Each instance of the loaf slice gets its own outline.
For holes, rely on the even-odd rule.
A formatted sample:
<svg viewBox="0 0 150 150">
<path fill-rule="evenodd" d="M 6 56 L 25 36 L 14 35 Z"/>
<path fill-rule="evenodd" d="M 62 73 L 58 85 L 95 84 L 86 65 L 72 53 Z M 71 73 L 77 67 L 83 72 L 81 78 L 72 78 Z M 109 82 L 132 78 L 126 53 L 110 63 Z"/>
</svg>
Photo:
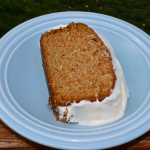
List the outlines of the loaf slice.
<svg viewBox="0 0 150 150">
<path fill-rule="evenodd" d="M 69 106 L 74 102 L 78 103 L 83 100 L 85 100 L 93 102 L 97 100 L 101 101 L 110 95 L 112 90 L 115 86 L 116 76 L 113 68 L 111 55 L 109 51 L 102 41 L 95 32 L 91 28 L 86 25 L 82 23 L 76 23 L 72 22 L 67 26 L 63 28 L 55 29 L 48 31 L 42 35 L 40 40 L 42 57 L 45 68 L 45 71 L 51 95 L 50 102 L 51 100 L 54 113 L 57 119 L 66 122 L 66 119 L 62 118 L 59 118 L 58 106 Z"/>
</svg>

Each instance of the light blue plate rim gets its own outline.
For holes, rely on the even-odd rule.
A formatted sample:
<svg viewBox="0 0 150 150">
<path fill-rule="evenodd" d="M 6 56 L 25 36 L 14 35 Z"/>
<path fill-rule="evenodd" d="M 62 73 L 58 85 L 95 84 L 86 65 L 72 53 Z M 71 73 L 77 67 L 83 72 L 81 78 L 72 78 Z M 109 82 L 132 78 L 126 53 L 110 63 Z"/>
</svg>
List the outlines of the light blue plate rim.
<svg viewBox="0 0 150 150">
<path fill-rule="evenodd" d="M 147 101 L 147 106 L 145 112 L 143 111 L 142 115 L 138 117 L 135 121 L 131 122 L 129 131 L 121 134 L 115 137 L 117 140 L 112 142 L 111 143 L 112 139 L 111 137 L 104 139 L 99 139 L 97 135 L 102 133 L 101 131 L 97 133 L 96 132 L 100 130 L 90 130 L 90 132 L 84 132 L 78 131 L 76 135 L 73 130 L 64 130 L 60 128 L 59 129 L 51 126 L 51 129 L 43 128 L 40 123 L 35 131 L 33 129 L 38 124 L 35 124 L 34 120 L 31 116 L 32 121 L 31 122 L 25 121 L 20 123 L 19 116 L 18 120 L 14 114 L 14 116 L 9 112 L 7 107 L 0 107 L 0 116 L 3 121 L 10 127 L 17 132 L 27 138 L 41 144 L 58 148 L 62 148 L 69 149 L 71 148 L 76 149 L 82 149 L 107 148 L 119 145 L 125 143 L 134 139 L 143 134 L 149 130 L 150 130 L 150 99 L 148 96 Z M 42 20 L 43 18 L 55 16 L 59 18 L 59 17 L 64 18 L 62 17 L 68 18 L 66 17 L 71 17 L 77 16 L 79 19 L 80 15 L 84 15 L 88 18 L 92 16 L 100 20 L 103 19 L 107 20 L 110 23 L 114 23 L 115 25 L 119 24 L 120 26 L 118 27 L 125 27 L 131 30 L 128 32 L 133 32 L 133 33 L 141 36 L 137 37 L 148 46 L 149 46 L 148 42 L 150 39 L 149 35 L 148 35 L 144 32 L 138 28 L 126 22 L 116 18 L 105 15 L 93 13 L 81 12 L 61 12 L 63 13 L 58 13 L 50 14 L 38 17 L 25 22 L 14 28 L 6 34 L 0 39 L 0 47 L 7 38 L 8 37 L 15 32 L 20 28 L 38 20 Z M 81 136 L 85 137 L 87 133 L 88 134 L 95 140 L 88 139 L 87 141 L 86 139 L 81 142 L 76 140 L 71 140 L 69 138 L 74 135 L 74 138 L 76 139 L 77 136 Z M 0 101 L 0 106 L 3 106 L 4 103 L 13 110 L 11 107 L 11 105 L 6 102 L 4 102 L 5 98 L 3 96 L 2 90 L 2 86 L 0 86 L 1 89 L 0 94 L 0 99 L 3 101 Z M 61 132 L 64 135 L 66 139 L 62 139 L 58 138 L 58 136 Z M 31 129 L 25 127 L 26 124 L 31 125 Z M 102 145 L 99 143 L 103 142 L 107 142 L 107 144 Z M 130 125 L 128 125 L 124 127 L 120 127 L 120 128 L 125 129 Z M 0 50 L 0 59 L 2 56 L 2 50 Z M 24 116 L 20 116 L 23 118 L 20 118 L 21 119 L 27 119 L 29 118 L 24 118 Z M 138 123 L 135 127 L 135 122 L 140 122 L 142 123 Z M 148 60 L 150 60 L 150 56 L 147 56 Z M 48 130 L 48 135 L 45 134 Z M 40 129 L 42 129 L 42 132 L 40 132 Z M 106 132 L 110 132 L 107 129 Z M 49 135 L 53 135 L 52 137 Z M 91 143 L 87 144 L 87 142 Z M 86 144 L 89 146 L 85 146 Z M 39 130 L 39 132 L 36 131 Z M 44 132 L 45 135 L 43 135 Z"/>
</svg>

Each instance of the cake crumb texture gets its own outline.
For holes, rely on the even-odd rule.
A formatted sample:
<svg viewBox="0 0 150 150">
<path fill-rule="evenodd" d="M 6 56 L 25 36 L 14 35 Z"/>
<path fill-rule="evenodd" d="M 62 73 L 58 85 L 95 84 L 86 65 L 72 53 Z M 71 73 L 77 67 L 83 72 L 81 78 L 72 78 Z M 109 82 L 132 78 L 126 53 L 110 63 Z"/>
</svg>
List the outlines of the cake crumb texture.
<svg viewBox="0 0 150 150">
<path fill-rule="evenodd" d="M 66 27 L 58 29 L 53 29 L 42 34 L 40 42 L 41 46 L 41 50 L 47 77 L 51 93 L 51 99 L 54 109 L 56 109 L 55 116 L 58 116 L 59 113 L 56 106 L 68 106 L 75 101 L 77 104 L 82 100 L 87 100 L 93 102 L 97 100 L 102 101 L 103 99 L 111 94 L 111 90 L 115 87 L 116 76 L 113 67 L 112 62 L 111 55 L 107 48 L 102 41 L 92 29 L 86 25 L 82 23 L 76 23 L 72 22 Z"/>
</svg>

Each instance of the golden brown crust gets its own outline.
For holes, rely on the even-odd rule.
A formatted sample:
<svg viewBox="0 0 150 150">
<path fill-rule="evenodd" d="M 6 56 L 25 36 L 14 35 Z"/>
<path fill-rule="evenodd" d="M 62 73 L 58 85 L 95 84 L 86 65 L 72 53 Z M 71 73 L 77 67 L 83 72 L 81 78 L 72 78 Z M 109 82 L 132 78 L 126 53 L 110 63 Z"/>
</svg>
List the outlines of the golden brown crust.
<svg viewBox="0 0 150 150">
<path fill-rule="evenodd" d="M 77 23 L 71 22 L 67 27 L 58 29 L 54 29 L 43 34 L 40 40 L 42 56 L 44 61 L 48 82 L 52 96 L 51 100 L 53 105 L 53 109 L 56 110 L 58 106 L 66 106 L 70 105 L 74 101 L 79 102 L 84 99 L 89 100 L 93 102 L 97 100 L 97 96 L 99 101 L 101 101 L 106 97 L 110 95 L 111 91 L 114 87 L 116 79 L 116 76 L 113 70 L 111 55 L 107 48 L 102 41 L 93 30 L 86 25 L 82 23 Z M 53 111 L 58 120 L 58 111 Z"/>
</svg>

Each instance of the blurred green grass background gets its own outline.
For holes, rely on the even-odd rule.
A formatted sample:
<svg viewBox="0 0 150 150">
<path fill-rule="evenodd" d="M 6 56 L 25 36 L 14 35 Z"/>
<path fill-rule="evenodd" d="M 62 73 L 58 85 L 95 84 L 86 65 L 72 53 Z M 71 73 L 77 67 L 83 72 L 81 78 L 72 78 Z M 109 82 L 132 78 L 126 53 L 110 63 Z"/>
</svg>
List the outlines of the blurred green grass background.
<svg viewBox="0 0 150 150">
<path fill-rule="evenodd" d="M 72 11 L 80 11 L 93 12 L 97 13 L 104 14 L 118 18 L 128 22 L 136 26 L 144 31 L 148 34 L 150 35 L 150 0 L 0 0 L 0 38 L 10 30 L 14 27 L 26 21 L 35 17 L 43 15 L 57 12 Z"/>
</svg>

